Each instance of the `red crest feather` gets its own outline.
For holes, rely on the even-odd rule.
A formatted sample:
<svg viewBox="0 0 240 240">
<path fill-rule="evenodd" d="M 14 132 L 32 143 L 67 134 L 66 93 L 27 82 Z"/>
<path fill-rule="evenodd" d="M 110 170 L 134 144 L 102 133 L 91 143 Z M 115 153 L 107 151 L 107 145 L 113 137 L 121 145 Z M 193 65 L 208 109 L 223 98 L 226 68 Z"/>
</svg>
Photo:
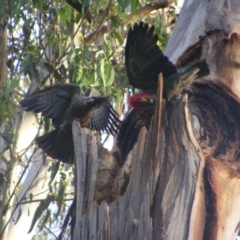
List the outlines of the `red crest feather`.
<svg viewBox="0 0 240 240">
<path fill-rule="evenodd" d="M 135 108 L 142 109 L 147 108 L 152 105 L 152 101 L 151 96 L 149 93 L 145 92 L 143 93 L 137 93 L 131 96 L 129 94 L 127 97 L 127 103 L 129 108 Z"/>
</svg>

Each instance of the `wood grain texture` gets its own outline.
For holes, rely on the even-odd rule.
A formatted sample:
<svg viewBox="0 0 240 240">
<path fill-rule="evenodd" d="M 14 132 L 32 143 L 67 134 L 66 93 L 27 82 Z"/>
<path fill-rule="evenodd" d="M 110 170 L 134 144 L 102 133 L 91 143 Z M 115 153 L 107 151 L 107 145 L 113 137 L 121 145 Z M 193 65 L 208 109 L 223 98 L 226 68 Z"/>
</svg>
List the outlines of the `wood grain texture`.
<svg viewBox="0 0 240 240">
<path fill-rule="evenodd" d="M 129 154 L 122 168 L 119 168 L 112 154 L 103 148 L 88 130 L 79 128 L 77 123 L 73 125 L 74 131 L 74 139 L 76 151 L 77 185 L 77 219 L 75 229 L 75 239 L 100 239 L 207 239 L 206 236 L 212 236 L 215 240 L 220 236 L 205 230 L 209 223 L 212 225 L 224 218 L 224 214 L 219 215 L 220 219 L 215 217 L 216 212 L 222 212 L 221 207 L 226 207 L 220 203 L 216 209 L 212 203 L 211 211 L 206 203 L 215 202 L 208 195 L 209 191 L 204 174 L 206 163 L 205 159 L 209 156 L 218 156 L 230 163 L 239 160 L 239 143 L 240 135 L 237 127 L 240 113 L 237 109 L 238 102 L 226 94 L 217 86 L 198 84 L 192 85 L 192 92 L 179 98 L 165 104 L 160 104 L 162 107 L 161 111 L 156 111 L 149 132 L 144 127 L 140 133 L 137 143 Z M 235 227 L 234 232 L 222 233 L 228 236 L 237 232 Z M 217 110 L 216 104 L 221 104 L 221 110 Z M 231 188 L 237 190 L 233 195 L 237 197 L 238 193 L 237 188 Z M 238 178 L 237 174 L 227 180 Z M 214 232 L 219 232 L 215 227 Z M 235 131 L 231 131 L 231 126 Z"/>
</svg>

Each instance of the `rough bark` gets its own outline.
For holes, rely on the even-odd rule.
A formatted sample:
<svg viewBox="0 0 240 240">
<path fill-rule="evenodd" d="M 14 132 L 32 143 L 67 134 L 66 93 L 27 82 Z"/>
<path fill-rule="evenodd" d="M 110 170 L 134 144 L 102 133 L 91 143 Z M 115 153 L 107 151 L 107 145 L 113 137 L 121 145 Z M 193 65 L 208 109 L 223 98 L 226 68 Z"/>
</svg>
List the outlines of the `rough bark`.
<svg viewBox="0 0 240 240">
<path fill-rule="evenodd" d="M 211 239 L 235 239 L 238 232 L 240 216 L 239 193 L 240 175 L 239 171 L 240 147 L 240 130 L 239 126 L 240 112 L 240 91 L 239 87 L 240 71 L 239 63 L 240 49 L 240 31 L 239 26 L 240 14 L 240 6 L 238 0 L 196 1 L 186 1 L 166 50 L 171 59 L 179 65 L 184 65 L 200 59 L 207 59 L 211 72 L 209 76 L 196 81 L 179 96 L 166 103 L 161 97 L 161 84 L 154 117 L 148 132 L 144 127 L 140 133 L 137 143 L 129 154 L 122 168 L 118 167 L 112 155 L 102 148 L 90 134 L 75 125 L 73 127 L 76 156 L 77 180 L 77 218 L 74 234 L 74 239 Z M 104 169 L 104 174 L 101 175 L 100 169 Z"/>
</svg>

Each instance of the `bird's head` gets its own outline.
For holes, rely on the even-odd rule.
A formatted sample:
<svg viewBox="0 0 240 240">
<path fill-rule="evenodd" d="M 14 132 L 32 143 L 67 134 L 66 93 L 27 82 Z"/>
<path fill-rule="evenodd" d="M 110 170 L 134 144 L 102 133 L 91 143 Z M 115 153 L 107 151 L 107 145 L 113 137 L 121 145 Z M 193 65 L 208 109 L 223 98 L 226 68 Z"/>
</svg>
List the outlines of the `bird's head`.
<svg viewBox="0 0 240 240">
<path fill-rule="evenodd" d="M 104 104 L 108 103 L 108 97 L 105 97 L 100 96 L 96 97 L 89 97 L 85 100 L 84 100 L 83 104 L 89 108 L 89 110 L 91 109 L 95 109 L 99 107 Z"/>
<path fill-rule="evenodd" d="M 154 96 L 146 92 L 142 92 L 144 93 L 137 93 L 131 96 L 129 95 L 127 100 L 129 108 L 146 109 L 150 108 L 151 107 L 155 106 L 155 100 Z"/>
</svg>

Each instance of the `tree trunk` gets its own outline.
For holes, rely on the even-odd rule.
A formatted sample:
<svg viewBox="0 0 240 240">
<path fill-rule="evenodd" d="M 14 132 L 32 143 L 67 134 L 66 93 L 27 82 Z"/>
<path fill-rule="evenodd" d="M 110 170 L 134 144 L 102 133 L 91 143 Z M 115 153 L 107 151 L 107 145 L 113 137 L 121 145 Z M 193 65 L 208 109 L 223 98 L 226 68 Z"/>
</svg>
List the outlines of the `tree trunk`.
<svg viewBox="0 0 240 240">
<path fill-rule="evenodd" d="M 185 2 L 174 31 L 166 49 L 166 54 L 179 66 L 203 59 L 207 60 L 211 72 L 209 76 L 196 81 L 178 97 L 166 103 L 161 96 L 162 87 L 160 83 L 156 110 L 149 131 L 143 128 L 140 133 L 137 143 L 129 154 L 122 168 L 118 167 L 113 155 L 99 145 L 95 138 L 86 130 L 79 128 L 75 122 L 73 128 L 76 157 L 77 186 L 76 191 L 77 202 L 76 223 L 74 231 L 74 239 L 212 239 L 235 239 L 238 232 L 240 216 L 240 197 L 238 188 L 240 184 L 239 162 L 240 150 L 240 130 L 239 126 L 240 112 L 240 90 L 239 86 L 240 68 L 240 5 L 238 0 L 202 1 L 198 0 L 190 1 Z"/>
<path fill-rule="evenodd" d="M 8 57 L 7 46 L 7 25 L 8 15 L 5 10 L 7 9 L 1 9 L 0 12 L 0 96 L 4 96 L 4 88 L 6 83 L 7 77 L 7 69 L 6 65 Z M 7 203 L 8 199 L 7 197 L 9 188 L 10 190 L 12 175 L 12 171 L 8 171 L 7 165 L 2 156 L 1 155 L 0 162 L 0 179 L 1 177 L 0 191 L 0 235 L 4 227 L 5 223 L 6 225 L 8 214 L 7 209 L 3 208 Z M 1 126 L 1 130 L 0 128 L 1 133 L 0 142 L 0 152 L 2 153 L 7 148 L 4 140 L 2 136 L 4 131 L 5 126 Z M 0 115 L 0 121 L 2 125 L 2 122 L 3 116 Z M 2 181 L 5 177 L 6 181 Z M 0 114 L 3 114 L 2 110 Z M 12 161 L 7 162 L 11 162 L 12 164 Z"/>
</svg>

